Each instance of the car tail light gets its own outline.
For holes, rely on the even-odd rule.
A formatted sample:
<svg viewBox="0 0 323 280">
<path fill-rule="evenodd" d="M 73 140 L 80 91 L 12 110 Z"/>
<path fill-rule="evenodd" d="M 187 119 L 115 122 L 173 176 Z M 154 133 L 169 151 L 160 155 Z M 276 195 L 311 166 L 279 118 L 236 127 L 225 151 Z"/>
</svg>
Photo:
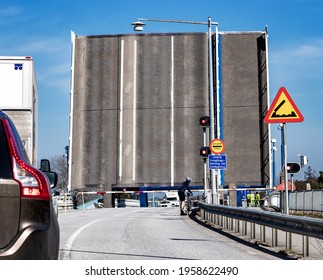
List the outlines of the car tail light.
<svg viewBox="0 0 323 280">
<path fill-rule="evenodd" d="M 30 198 L 46 200 L 50 200 L 50 195 L 49 184 L 48 180 L 44 174 L 39 170 L 28 164 L 24 161 L 20 151 L 17 146 L 14 136 L 14 134 L 8 122 L 4 121 L 4 125 L 8 138 L 9 146 L 12 158 L 12 160 L 14 179 L 21 185 L 21 196 L 26 198 Z"/>
</svg>

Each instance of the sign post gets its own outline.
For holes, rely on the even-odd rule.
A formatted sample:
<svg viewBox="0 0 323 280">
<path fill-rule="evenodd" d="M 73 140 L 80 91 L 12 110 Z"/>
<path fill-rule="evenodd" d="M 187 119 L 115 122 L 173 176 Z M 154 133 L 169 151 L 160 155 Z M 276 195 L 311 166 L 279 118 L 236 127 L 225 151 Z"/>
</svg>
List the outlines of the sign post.
<svg viewBox="0 0 323 280">
<path fill-rule="evenodd" d="M 224 142 L 220 139 L 216 138 L 212 140 L 210 144 L 210 150 L 212 154 L 217 155 L 221 155 L 224 151 L 225 147 Z M 211 171 L 215 169 L 216 173 L 216 187 L 214 184 L 213 187 L 212 191 L 213 195 L 213 203 L 218 204 L 219 204 L 218 193 L 219 184 L 219 180 L 218 180 L 220 175 L 219 170 L 221 168 L 211 168 L 209 164 L 209 169 L 210 167 Z M 210 165 L 210 160 L 212 157 L 210 158 L 209 156 L 209 163 Z M 225 159 L 225 168 L 226 166 L 226 157 Z"/>
<path fill-rule="evenodd" d="M 288 195 L 287 158 L 287 150 L 286 127 L 286 122 L 303 122 L 304 118 L 300 111 L 292 99 L 287 90 L 282 86 L 278 91 L 264 119 L 265 123 L 283 123 L 284 156 L 284 174 L 285 196 L 285 214 L 289 214 Z"/>
</svg>

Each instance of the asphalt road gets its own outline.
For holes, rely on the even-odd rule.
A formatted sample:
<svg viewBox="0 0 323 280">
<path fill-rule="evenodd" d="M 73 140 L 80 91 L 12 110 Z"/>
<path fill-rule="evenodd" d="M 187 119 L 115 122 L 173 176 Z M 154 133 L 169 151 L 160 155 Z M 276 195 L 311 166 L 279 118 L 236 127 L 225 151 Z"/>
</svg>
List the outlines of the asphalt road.
<svg viewBox="0 0 323 280">
<path fill-rule="evenodd" d="M 179 208 L 114 208 L 85 210 L 69 210 L 58 214 L 61 232 L 60 255 L 60 260 L 135 260 L 179 260 L 183 259 L 192 260 L 268 260 L 281 259 L 279 255 L 242 241 L 205 227 L 188 217 L 179 215 Z"/>
</svg>

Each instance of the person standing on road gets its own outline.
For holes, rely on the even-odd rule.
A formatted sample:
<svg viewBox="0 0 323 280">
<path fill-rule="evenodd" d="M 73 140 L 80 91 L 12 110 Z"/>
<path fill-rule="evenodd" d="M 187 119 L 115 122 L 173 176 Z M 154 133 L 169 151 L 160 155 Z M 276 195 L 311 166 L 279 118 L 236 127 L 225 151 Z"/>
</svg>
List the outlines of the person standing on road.
<svg viewBox="0 0 323 280">
<path fill-rule="evenodd" d="M 252 191 L 250 198 L 251 203 L 251 207 L 254 207 L 255 205 L 255 195 Z"/>
<path fill-rule="evenodd" d="M 189 188 L 189 184 L 191 183 L 191 179 L 190 177 L 186 177 L 185 181 L 182 184 L 178 191 L 178 195 L 180 200 L 179 208 L 180 206 L 180 215 L 186 215 L 185 211 L 184 213 L 185 201 L 185 192 L 186 190 L 192 194 L 191 190 Z"/>
<path fill-rule="evenodd" d="M 255 198 L 255 206 L 258 207 L 259 207 L 260 198 L 260 194 L 257 192 L 256 191 Z"/>
<path fill-rule="evenodd" d="M 251 199 L 251 195 L 249 191 L 248 192 L 246 196 L 247 202 L 247 207 L 251 206 L 250 205 Z"/>
</svg>

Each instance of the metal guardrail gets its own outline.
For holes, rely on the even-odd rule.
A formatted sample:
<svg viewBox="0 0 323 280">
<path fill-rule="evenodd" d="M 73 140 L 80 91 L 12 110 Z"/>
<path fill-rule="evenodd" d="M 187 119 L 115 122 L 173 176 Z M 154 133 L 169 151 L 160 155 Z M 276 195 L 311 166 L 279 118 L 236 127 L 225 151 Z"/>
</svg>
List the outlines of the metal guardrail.
<svg viewBox="0 0 323 280">
<path fill-rule="evenodd" d="M 238 232 L 242 230 L 242 234 L 247 234 L 247 223 L 250 223 L 250 229 L 251 238 L 255 239 L 255 224 L 261 225 L 260 234 L 260 242 L 265 242 L 265 227 L 272 228 L 272 245 L 277 247 L 277 229 L 286 232 L 286 251 L 290 251 L 292 246 L 291 238 L 291 234 L 298 234 L 303 236 L 303 256 L 309 256 L 309 237 L 315 237 L 313 238 L 323 239 L 323 221 L 322 219 L 299 216 L 295 216 L 260 210 L 253 210 L 244 208 L 219 205 L 212 205 L 203 203 L 199 203 L 199 207 L 201 211 L 201 217 L 205 220 L 212 222 L 220 226 L 224 226 L 223 216 L 227 219 L 231 219 L 231 221 L 226 221 L 228 229 Z M 241 228 L 239 221 L 243 223 Z M 232 222 L 236 219 L 236 223 Z"/>
<path fill-rule="evenodd" d="M 67 194 L 60 194 L 62 195 L 56 196 L 54 198 L 56 201 L 57 207 L 60 209 L 72 209 L 73 207 L 73 202 L 71 196 Z"/>
</svg>

